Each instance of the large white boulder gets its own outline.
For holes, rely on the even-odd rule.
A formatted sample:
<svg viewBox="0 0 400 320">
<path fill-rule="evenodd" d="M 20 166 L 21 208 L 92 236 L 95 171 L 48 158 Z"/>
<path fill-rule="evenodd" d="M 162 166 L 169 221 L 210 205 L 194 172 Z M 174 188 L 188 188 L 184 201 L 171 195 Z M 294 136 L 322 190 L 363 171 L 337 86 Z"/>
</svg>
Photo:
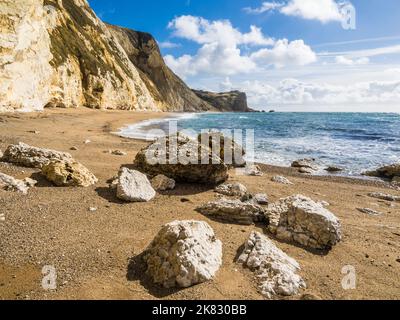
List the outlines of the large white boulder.
<svg viewBox="0 0 400 320">
<path fill-rule="evenodd" d="M 145 175 L 140 172 L 123 167 L 120 171 L 117 183 L 117 197 L 122 200 L 130 202 L 148 202 L 156 196 L 156 193 L 146 175 Z"/>
<path fill-rule="evenodd" d="M 304 280 L 297 273 L 301 270 L 298 262 L 276 247 L 272 241 L 265 236 L 257 232 L 253 232 L 244 245 L 244 248 L 237 261 L 255 272 L 256 277 L 261 293 L 268 298 L 272 298 L 275 295 L 290 296 L 298 294 L 301 289 L 306 287 Z"/>
<path fill-rule="evenodd" d="M 341 240 L 341 225 L 337 217 L 320 203 L 316 202 L 309 198 L 301 195 L 295 195 L 280 200 L 277 202 L 269 205 L 265 212 L 266 217 L 269 221 L 269 231 L 276 235 L 277 238 L 285 241 L 296 242 L 307 247 L 317 249 L 330 249 Z"/>
<path fill-rule="evenodd" d="M 222 242 L 216 238 L 213 230 L 207 223 L 198 221 L 175 221 L 164 226 L 163 227 L 147 249 L 144 255 L 144 260 L 147 264 L 147 274 L 152 278 L 155 283 L 160 284 L 167 288 L 176 287 L 187 287 L 207 281 L 213 278 L 220 267 L 222 263 Z"/>
</svg>

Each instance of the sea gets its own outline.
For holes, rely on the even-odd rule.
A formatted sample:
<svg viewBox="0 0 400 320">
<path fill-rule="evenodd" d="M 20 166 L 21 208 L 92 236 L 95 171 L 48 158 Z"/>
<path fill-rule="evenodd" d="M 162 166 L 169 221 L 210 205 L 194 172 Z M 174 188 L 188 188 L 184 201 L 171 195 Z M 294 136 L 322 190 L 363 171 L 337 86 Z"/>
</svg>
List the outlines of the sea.
<svg viewBox="0 0 400 320">
<path fill-rule="evenodd" d="M 254 160 L 261 163 L 280 166 L 289 166 L 295 160 L 305 158 L 315 158 L 320 168 L 335 166 L 345 169 L 338 175 L 355 176 L 360 176 L 363 171 L 374 169 L 383 165 L 400 162 L 400 114 L 392 113 L 287 113 L 275 112 L 273 113 L 224 113 L 176 114 L 169 118 L 150 120 L 122 128 L 118 134 L 122 136 L 137 139 L 152 140 L 160 135 L 167 134 L 172 124 L 176 125 L 178 130 L 190 130 L 194 132 L 200 132 L 204 130 L 240 130 L 244 131 L 243 146 L 245 143 L 246 132 L 254 132 Z M 317 173 L 323 174 L 323 170 Z"/>
</svg>

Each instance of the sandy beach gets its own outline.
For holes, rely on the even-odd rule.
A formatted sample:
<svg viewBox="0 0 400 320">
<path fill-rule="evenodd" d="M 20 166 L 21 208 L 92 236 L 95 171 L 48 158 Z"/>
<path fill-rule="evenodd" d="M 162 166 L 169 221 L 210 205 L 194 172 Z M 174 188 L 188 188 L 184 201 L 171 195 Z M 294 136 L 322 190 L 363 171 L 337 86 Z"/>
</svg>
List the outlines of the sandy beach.
<svg viewBox="0 0 400 320">
<path fill-rule="evenodd" d="M 131 166 L 136 153 L 148 143 L 143 141 L 122 138 L 112 133 L 125 125 L 168 115 L 164 113 L 137 113 L 125 111 L 104 111 L 85 109 L 52 109 L 41 113 L 7 114 L 0 115 L 0 150 L 4 151 L 9 144 L 24 142 L 31 145 L 68 152 L 93 172 L 100 181 L 94 186 L 87 188 L 61 188 L 53 186 L 39 174 L 39 170 L 20 167 L 0 162 L 0 172 L 19 178 L 33 177 L 40 183 L 26 195 L 0 190 L 0 213 L 4 214 L 5 220 L 0 222 L 0 299 L 265 299 L 258 291 L 252 273 L 235 262 L 238 250 L 253 230 L 266 232 L 264 225 L 246 226 L 226 224 L 211 220 L 195 211 L 196 206 L 216 198 L 213 189 L 204 185 L 178 184 L 175 190 L 157 195 L 155 199 L 147 203 L 124 203 L 116 198 L 107 181 L 117 174 L 122 165 Z M 291 244 L 275 241 L 278 247 L 299 262 L 302 276 L 308 287 L 293 299 L 398 299 L 400 295 L 400 203 L 378 200 L 367 196 L 371 192 L 382 192 L 400 196 L 400 191 L 389 189 L 387 184 L 346 178 L 302 176 L 289 168 L 263 166 L 264 177 L 238 176 L 232 169 L 230 181 L 242 182 L 253 193 L 266 193 L 272 201 L 295 194 L 302 194 L 316 200 L 330 202 L 329 209 L 341 220 L 344 239 L 327 254 L 309 251 Z M 143 252 L 163 225 L 172 221 L 190 219 L 207 221 L 223 244 L 223 265 L 213 281 L 182 290 L 169 290 L 153 285 L 145 275 L 143 265 L 135 263 L 133 258 Z M 44 291 L 41 285 L 43 266 L 52 265 L 57 269 L 57 291 Z M 342 268 L 348 265 L 354 266 L 357 277 L 357 289 L 347 290 L 342 289 Z M 282 173 L 295 185 L 281 185 L 271 181 L 271 177 Z M 366 207 L 382 212 L 381 216 L 370 216 L 357 211 Z M 111 155 L 108 151 L 117 149 L 127 152 L 126 156 Z M 76 151 L 69 150 L 75 145 Z"/>
</svg>

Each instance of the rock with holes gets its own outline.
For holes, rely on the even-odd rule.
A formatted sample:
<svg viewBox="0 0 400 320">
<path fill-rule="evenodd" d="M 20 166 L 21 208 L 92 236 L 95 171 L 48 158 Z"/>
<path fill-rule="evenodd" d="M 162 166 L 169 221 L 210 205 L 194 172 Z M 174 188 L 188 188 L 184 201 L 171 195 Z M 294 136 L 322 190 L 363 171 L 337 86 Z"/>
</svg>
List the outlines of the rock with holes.
<svg viewBox="0 0 400 320">
<path fill-rule="evenodd" d="M 285 177 L 281 176 L 276 176 L 272 177 L 271 181 L 274 182 L 281 184 L 288 185 L 293 185 L 293 183 Z"/>
<path fill-rule="evenodd" d="M 164 175 L 157 175 L 151 180 L 151 184 L 153 188 L 157 191 L 165 191 L 172 190 L 174 189 L 176 184 L 175 180 L 171 179 Z"/>
<path fill-rule="evenodd" d="M 48 149 L 33 147 L 23 143 L 8 146 L 2 158 L 2 161 L 11 163 L 27 167 L 37 168 L 41 168 L 46 165 L 52 160 L 72 160 L 72 156 L 68 153 Z"/>
<path fill-rule="evenodd" d="M 153 199 L 157 195 L 146 175 L 140 172 L 123 167 L 120 171 L 119 174 L 117 186 L 117 197 L 122 200 L 130 202 L 147 202 Z"/>
<path fill-rule="evenodd" d="M 178 182 L 185 182 L 211 184 L 218 184 L 226 181 L 229 177 L 228 168 L 218 156 L 212 153 L 208 146 L 201 145 L 197 140 L 194 140 L 180 133 L 160 138 L 142 150 L 136 155 L 135 162 L 136 167 L 143 172 L 152 176 L 162 174 L 171 178 Z"/>
<path fill-rule="evenodd" d="M 285 296 L 290 296 L 297 295 L 301 289 L 306 287 L 305 282 L 299 274 L 300 268 L 298 262 L 276 247 L 272 241 L 258 232 L 253 232 L 245 243 L 244 248 L 238 259 L 238 263 L 240 263 L 251 270 L 255 273 L 258 286 L 262 294 L 268 298 L 271 298 L 276 295 Z"/>
<path fill-rule="evenodd" d="M 276 203 L 270 204 L 266 210 L 266 217 L 269 221 L 269 231 L 273 233 L 279 239 L 285 241 L 298 243 L 306 247 L 317 249 L 330 249 L 341 240 L 341 225 L 337 217 L 320 203 L 316 202 L 309 198 L 301 195 L 295 195 L 280 200 Z"/>
<path fill-rule="evenodd" d="M 219 269 L 222 263 L 222 245 L 221 241 L 217 239 L 212 229 L 206 222 L 194 221 L 175 221 L 162 227 L 158 234 L 144 253 L 144 260 L 147 265 L 147 274 L 153 279 L 154 283 L 159 284 L 167 288 L 178 287 L 188 287 L 211 280 Z"/>
<path fill-rule="evenodd" d="M 260 221 L 264 221 L 264 208 L 256 204 L 249 202 L 243 202 L 240 200 L 230 200 L 223 198 L 218 200 L 209 202 L 195 209 L 199 212 L 211 218 L 225 222 L 232 223 L 247 225 L 250 225 Z"/>
<path fill-rule="evenodd" d="M 236 196 L 240 197 L 244 196 L 247 192 L 247 189 L 243 184 L 239 183 L 224 183 L 226 184 L 222 184 L 217 187 L 216 186 L 215 192 L 226 196 Z"/>
<path fill-rule="evenodd" d="M 42 173 L 46 178 L 57 186 L 80 187 L 88 187 L 98 182 L 98 179 L 84 166 L 80 163 L 76 161 L 72 160 L 52 160 L 51 162 L 45 165 L 42 169 Z"/>
</svg>

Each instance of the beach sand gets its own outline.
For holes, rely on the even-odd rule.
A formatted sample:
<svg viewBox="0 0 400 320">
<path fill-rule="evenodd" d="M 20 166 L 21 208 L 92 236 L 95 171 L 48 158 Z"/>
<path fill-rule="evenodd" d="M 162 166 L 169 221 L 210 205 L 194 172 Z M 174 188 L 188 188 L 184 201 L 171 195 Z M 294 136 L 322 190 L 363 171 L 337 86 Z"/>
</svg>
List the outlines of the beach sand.
<svg viewBox="0 0 400 320">
<path fill-rule="evenodd" d="M 178 184 L 176 190 L 159 195 L 149 203 L 122 203 L 109 188 L 107 181 L 116 175 L 121 165 L 131 165 L 136 153 L 146 142 L 118 137 L 112 133 L 122 126 L 144 120 L 167 116 L 161 113 L 141 113 L 79 109 L 73 110 L 59 109 L 36 113 L 0 115 L 0 150 L 4 151 L 9 144 L 23 142 L 36 146 L 69 152 L 92 171 L 100 180 L 95 186 L 87 188 L 58 188 L 51 185 L 38 174 L 38 170 L 0 163 L 0 171 L 18 178 L 32 177 L 40 183 L 26 195 L 0 190 L 0 209 L 6 219 L 0 223 L 0 299 L 264 299 L 258 292 L 252 273 L 234 262 L 238 250 L 253 230 L 266 232 L 264 225 L 243 226 L 220 223 L 207 218 L 193 210 L 200 204 L 215 199 L 214 191 L 207 186 Z M 267 193 L 272 201 L 295 194 L 300 194 L 331 203 L 329 209 L 341 219 L 344 239 L 327 254 L 308 251 L 303 248 L 273 240 L 278 247 L 297 260 L 302 268 L 301 273 L 308 286 L 300 295 L 289 299 L 315 298 L 328 299 L 400 299 L 400 204 L 369 198 L 367 193 L 377 191 L 399 195 L 399 191 L 388 189 L 385 184 L 333 177 L 303 177 L 290 169 L 262 166 L 266 174 L 262 177 L 235 176 L 235 170 L 231 171 L 231 181 L 238 181 L 246 185 L 251 193 Z M 208 222 L 223 243 L 223 265 L 213 281 L 182 290 L 168 290 L 152 285 L 145 275 L 143 265 L 133 263 L 133 257 L 142 253 L 163 225 L 172 221 L 194 219 Z M 47 265 L 55 266 L 57 273 L 57 291 L 45 291 L 42 287 L 42 268 Z M 342 268 L 348 265 L 355 266 L 358 286 L 353 290 L 343 290 L 342 285 Z M 292 186 L 276 184 L 270 180 L 276 173 L 283 174 L 293 182 Z M 368 216 L 356 210 L 360 207 L 366 207 L 383 212 L 382 216 Z M 105 152 L 117 149 L 127 152 L 127 156 L 116 156 Z M 75 145 L 78 151 L 69 151 Z"/>
</svg>

